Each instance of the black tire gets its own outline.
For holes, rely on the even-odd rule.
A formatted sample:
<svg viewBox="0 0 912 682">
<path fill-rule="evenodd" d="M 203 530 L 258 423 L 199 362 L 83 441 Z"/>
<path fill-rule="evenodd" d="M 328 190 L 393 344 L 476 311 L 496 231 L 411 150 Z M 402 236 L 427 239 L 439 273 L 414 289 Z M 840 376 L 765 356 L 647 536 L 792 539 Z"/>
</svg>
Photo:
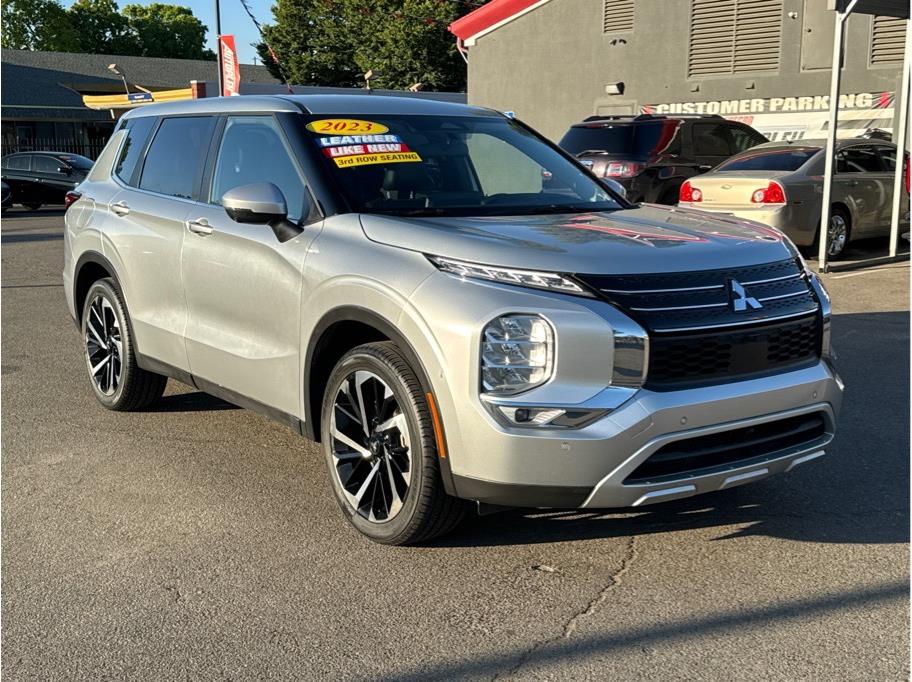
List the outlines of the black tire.
<svg viewBox="0 0 912 682">
<path fill-rule="evenodd" d="M 36 211 L 41 208 L 43 204 L 39 203 L 26 203 L 28 204 L 23 204 L 27 209 L 31 210 Z"/>
<path fill-rule="evenodd" d="M 445 493 L 441 477 L 434 429 L 425 394 L 417 377 L 395 345 L 388 341 L 357 346 L 342 357 L 330 376 L 324 396 L 321 416 L 322 446 L 333 491 L 346 517 L 362 534 L 379 543 L 394 545 L 406 545 L 428 540 L 446 533 L 456 527 L 464 515 L 466 503 Z M 408 431 L 403 435 L 395 425 L 385 432 L 376 429 L 382 416 L 387 423 L 394 420 L 388 416 L 392 414 L 401 426 L 403 417 Z M 353 389 L 361 396 L 360 403 L 347 400 Z M 355 380 L 371 375 L 356 387 Z M 334 416 L 340 420 L 333 431 Z M 348 441 L 337 440 L 338 432 Z M 366 423 L 374 423 L 369 429 L 362 426 Z M 363 494 L 356 500 L 356 489 Z M 376 475 L 387 472 L 386 478 Z"/>
<path fill-rule="evenodd" d="M 90 383 L 99 402 L 108 409 L 116 411 L 131 411 L 143 408 L 157 401 L 163 394 L 167 381 L 167 377 L 144 370 L 137 365 L 135 357 L 132 328 L 122 295 L 114 280 L 107 278 L 96 281 L 90 288 L 84 302 L 80 327 L 84 346 L 84 352 Z M 93 367 L 98 367 L 100 363 L 105 363 L 93 373 Z"/>
</svg>

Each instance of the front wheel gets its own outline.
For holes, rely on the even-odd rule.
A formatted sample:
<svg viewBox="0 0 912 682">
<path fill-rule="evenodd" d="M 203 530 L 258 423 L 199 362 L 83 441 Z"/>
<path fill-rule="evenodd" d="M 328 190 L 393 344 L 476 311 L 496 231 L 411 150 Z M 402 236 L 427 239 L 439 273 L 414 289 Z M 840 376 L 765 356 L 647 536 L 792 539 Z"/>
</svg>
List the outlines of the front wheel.
<svg viewBox="0 0 912 682">
<path fill-rule="evenodd" d="M 427 540 L 452 530 L 463 517 L 465 503 L 445 494 L 441 477 L 434 428 L 426 397 L 414 372 L 394 344 L 384 342 L 362 345 L 348 352 L 337 364 L 328 381 L 322 408 L 322 445 L 334 493 L 347 518 L 365 536 L 384 544 L 403 545 Z"/>
</svg>

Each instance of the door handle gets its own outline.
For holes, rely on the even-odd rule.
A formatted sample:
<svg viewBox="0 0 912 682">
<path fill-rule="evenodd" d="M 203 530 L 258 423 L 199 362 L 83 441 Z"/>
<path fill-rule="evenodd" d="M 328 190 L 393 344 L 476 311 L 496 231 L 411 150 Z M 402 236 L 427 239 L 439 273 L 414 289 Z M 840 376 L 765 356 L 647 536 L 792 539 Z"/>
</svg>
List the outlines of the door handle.
<svg viewBox="0 0 912 682">
<path fill-rule="evenodd" d="M 119 216 L 124 216 L 130 213 L 130 208 L 124 201 L 120 201 L 110 206 L 113 213 Z"/>
<path fill-rule="evenodd" d="M 199 218 L 199 219 L 187 221 L 187 227 L 191 232 L 203 236 L 212 235 L 213 229 L 205 218 Z"/>
</svg>

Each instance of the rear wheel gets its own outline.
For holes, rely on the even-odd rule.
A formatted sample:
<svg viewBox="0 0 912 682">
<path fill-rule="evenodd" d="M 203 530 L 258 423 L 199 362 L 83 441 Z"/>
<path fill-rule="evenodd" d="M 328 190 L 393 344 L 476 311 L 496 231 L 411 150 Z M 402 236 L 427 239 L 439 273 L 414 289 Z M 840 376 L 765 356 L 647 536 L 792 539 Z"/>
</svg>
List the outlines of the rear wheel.
<svg viewBox="0 0 912 682">
<path fill-rule="evenodd" d="M 362 345 L 348 352 L 339 362 L 330 377 L 324 396 L 322 412 L 322 445 L 334 493 L 347 518 L 363 534 L 375 541 L 386 544 L 403 545 L 427 540 L 452 530 L 463 517 L 465 502 L 446 495 L 441 478 L 433 424 L 425 395 L 415 374 L 394 344 L 384 342 Z"/>
<path fill-rule="evenodd" d="M 84 343 L 86 365 L 95 395 L 105 408 L 117 411 L 128 411 L 140 409 L 158 400 L 163 393 L 167 382 L 166 377 L 144 370 L 137 365 L 129 320 L 122 297 L 113 280 L 107 278 L 96 281 L 90 288 L 83 307 L 81 327 Z"/>
</svg>

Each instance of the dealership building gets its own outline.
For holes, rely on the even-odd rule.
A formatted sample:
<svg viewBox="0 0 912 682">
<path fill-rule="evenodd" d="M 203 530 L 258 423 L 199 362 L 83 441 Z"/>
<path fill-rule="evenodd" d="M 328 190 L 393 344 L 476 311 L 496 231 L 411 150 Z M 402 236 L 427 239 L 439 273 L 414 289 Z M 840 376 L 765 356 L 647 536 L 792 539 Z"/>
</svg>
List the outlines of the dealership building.
<svg viewBox="0 0 912 682">
<path fill-rule="evenodd" d="M 449 26 L 468 62 L 468 102 L 511 112 L 555 140 L 571 125 L 589 116 L 648 113 L 718 114 L 748 123 L 772 139 L 821 138 L 826 132 L 835 19 L 830 0 L 493 0 Z M 873 128 L 894 132 L 894 95 L 900 84 L 909 1 L 865 0 L 883 7 L 889 15 L 855 14 L 846 23 L 838 136 L 853 137 Z"/>
</svg>

